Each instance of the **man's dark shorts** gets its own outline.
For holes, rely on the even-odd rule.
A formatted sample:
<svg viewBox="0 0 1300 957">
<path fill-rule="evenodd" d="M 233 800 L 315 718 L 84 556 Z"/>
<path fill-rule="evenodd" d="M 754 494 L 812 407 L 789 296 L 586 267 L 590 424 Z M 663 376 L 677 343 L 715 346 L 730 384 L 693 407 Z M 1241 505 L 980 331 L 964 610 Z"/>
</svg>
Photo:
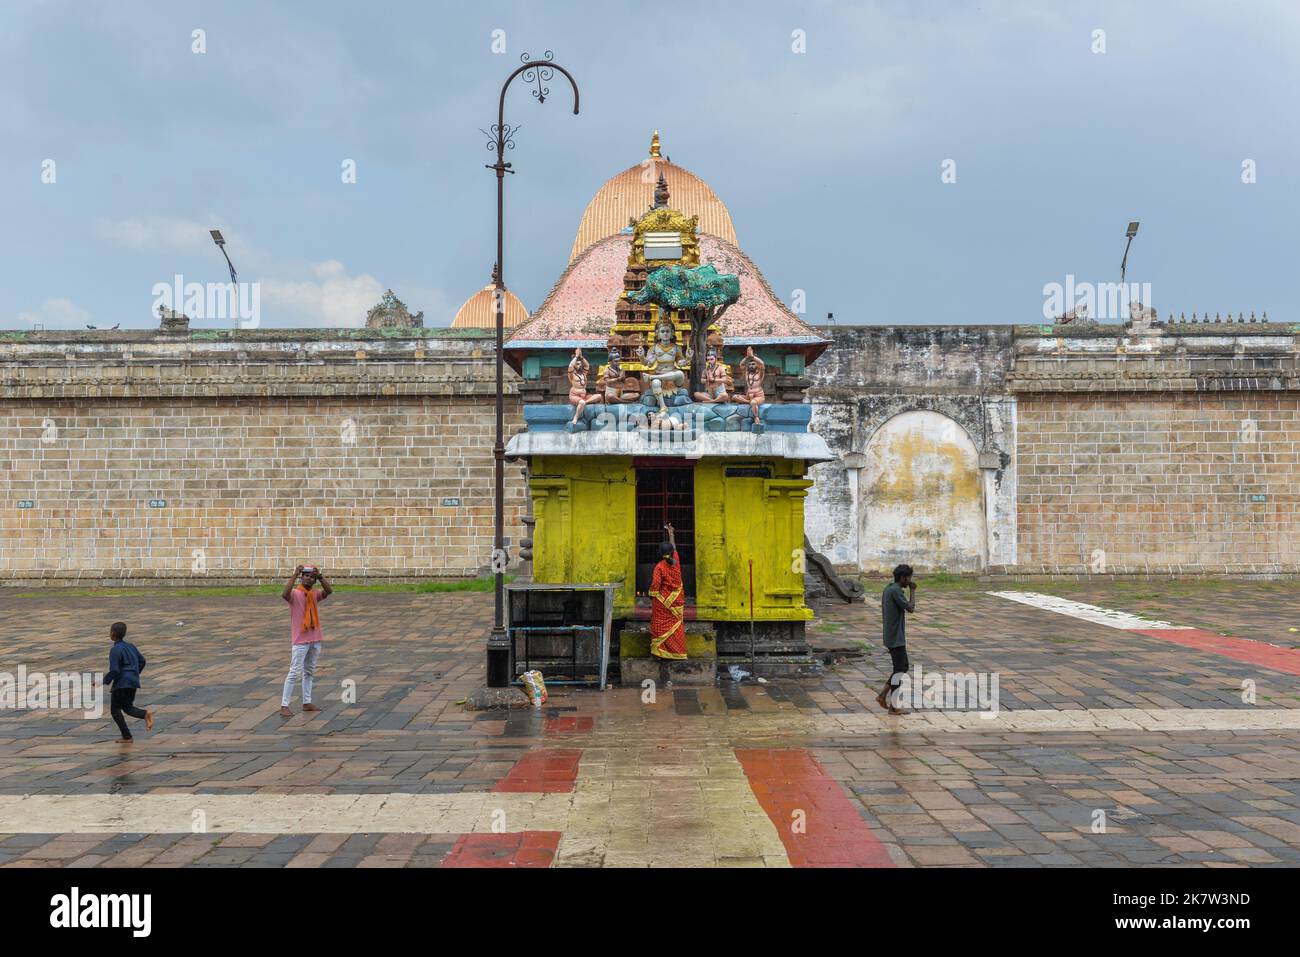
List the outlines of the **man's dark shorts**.
<svg viewBox="0 0 1300 957">
<path fill-rule="evenodd" d="M 887 649 L 890 653 L 892 665 L 891 680 L 891 684 L 897 684 L 893 680 L 893 675 L 904 673 L 910 670 L 910 664 L 905 645 Z"/>
</svg>

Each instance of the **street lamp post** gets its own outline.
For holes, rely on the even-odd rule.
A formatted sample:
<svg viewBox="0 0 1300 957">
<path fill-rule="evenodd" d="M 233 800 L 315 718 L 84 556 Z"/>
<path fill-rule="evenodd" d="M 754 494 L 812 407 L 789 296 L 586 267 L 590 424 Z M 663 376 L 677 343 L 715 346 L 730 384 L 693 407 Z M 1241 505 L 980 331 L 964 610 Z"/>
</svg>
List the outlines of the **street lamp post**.
<svg viewBox="0 0 1300 957">
<path fill-rule="evenodd" d="M 538 103 L 544 103 L 550 91 L 546 85 L 558 71 L 571 83 L 574 97 L 574 114 L 579 113 L 579 91 L 575 80 L 565 68 L 553 62 L 551 51 L 546 51 L 542 60 L 533 62 L 527 52 L 521 56 L 522 64 L 509 75 L 502 86 L 499 99 L 498 123 L 484 132 L 489 138 L 488 149 L 496 153 L 496 162 L 486 167 L 495 172 L 497 183 L 497 221 L 496 258 L 493 270 L 496 339 L 495 464 L 495 527 L 491 567 L 494 574 L 494 624 L 488 640 L 486 669 L 487 687 L 507 687 L 511 681 L 511 644 L 504 625 L 504 573 L 508 560 L 504 545 L 504 354 L 504 312 L 503 219 L 504 177 L 506 172 L 515 172 L 504 158 L 506 150 L 514 148 L 513 138 L 519 127 L 509 127 L 504 121 L 504 108 L 507 89 L 515 78 L 522 75 L 525 83 L 536 84 L 532 92 Z"/>
</svg>

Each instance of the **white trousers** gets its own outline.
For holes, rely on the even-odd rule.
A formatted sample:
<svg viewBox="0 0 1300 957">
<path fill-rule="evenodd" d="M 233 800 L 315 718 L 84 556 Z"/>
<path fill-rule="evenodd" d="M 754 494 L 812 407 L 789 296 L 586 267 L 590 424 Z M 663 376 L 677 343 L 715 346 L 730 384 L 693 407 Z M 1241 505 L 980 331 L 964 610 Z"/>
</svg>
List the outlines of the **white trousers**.
<svg viewBox="0 0 1300 957">
<path fill-rule="evenodd" d="M 304 704 L 311 703 L 315 668 L 320 652 L 322 642 L 314 642 L 307 644 L 297 644 L 292 646 L 291 665 L 284 684 L 282 698 L 282 707 L 289 707 L 295 685 L 301 678 L 302 686 L 302 699 Z"/>
</svg>

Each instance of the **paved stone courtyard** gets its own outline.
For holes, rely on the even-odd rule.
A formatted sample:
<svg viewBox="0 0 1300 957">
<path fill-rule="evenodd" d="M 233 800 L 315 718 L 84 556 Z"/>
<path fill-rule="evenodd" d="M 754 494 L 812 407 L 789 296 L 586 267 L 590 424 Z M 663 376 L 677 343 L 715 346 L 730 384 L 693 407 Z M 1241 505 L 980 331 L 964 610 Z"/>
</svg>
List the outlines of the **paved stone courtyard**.
<svg viewBox="0 0 1300 957">
<path fill-rule="evenodd" d="M 149 661 L 138 703 L 157 710 L 154 732 L 134 722 L 135 744 L 121 746 L 107 712 L 90 720 L 73 711 L 0 711 L 0 866 L 758 866 L 1224 866 L 1300 864 L 1300 631 L 1300 583 L 1081 583 L 925 586 L 908 627 L 911 658 L 926 671 L 998 675 L 997 715 L 923 708 L 903 717 L 888 717 L 873 702 L 889 661 L 879 646 L 878 583 L 865 605 L 819 605 L 815 643 L 836 661 L 821 678 L 658 690 L 652 702 L 638 688 L 595 691 L 555 688 L 542 710 L 472 713 L 460 704 L 479 683 L 492 600 L 487 594 L 338 591 L 321 609 L 327 641 L 316 676 L 321 713 L 278 717 L 280 688 L 288 662 L 287 612 L 278 595 L 93 595 L 54 592 L 0 595 L 7 632 L 0 647 L 0 673 L 105 671 L 108 623 L 123 619 Z M 1024 601 L 990 593 L 1014 590 L 1036 594 Z"/>
</svg>

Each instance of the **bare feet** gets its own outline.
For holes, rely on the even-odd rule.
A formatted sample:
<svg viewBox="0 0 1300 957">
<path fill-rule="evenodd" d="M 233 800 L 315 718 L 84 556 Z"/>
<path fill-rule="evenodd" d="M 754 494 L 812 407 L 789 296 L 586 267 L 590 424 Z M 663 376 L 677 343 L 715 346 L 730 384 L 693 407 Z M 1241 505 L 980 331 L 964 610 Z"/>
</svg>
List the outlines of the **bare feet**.
<svg viewBox="0 0 1300 957">
<path fill-rule="evenodd" d="M 147 730 L 151 731 L 154 724 L 154 715 L 152 710 L 146 710 L 145 722 Z"/>
<path fill-rule="evenodd" d="M 279 716 L 286 718 L 292 717 L 294 713 L 289 707 L 283 706 L 279 711 Z"/>
<path fill-rule="evenodd" d="M 119 738 L 118 740 L 120 744 L 129 744 L 133 743 L 133 737 L 125 737 L 123 738 Z"/>
<path fill-rule="evenodd" d="M 321 708 L 312 703 L 304 703 L 302 709 L 305 712 L 317 712 L 321 711 Z"/>
</svg>

